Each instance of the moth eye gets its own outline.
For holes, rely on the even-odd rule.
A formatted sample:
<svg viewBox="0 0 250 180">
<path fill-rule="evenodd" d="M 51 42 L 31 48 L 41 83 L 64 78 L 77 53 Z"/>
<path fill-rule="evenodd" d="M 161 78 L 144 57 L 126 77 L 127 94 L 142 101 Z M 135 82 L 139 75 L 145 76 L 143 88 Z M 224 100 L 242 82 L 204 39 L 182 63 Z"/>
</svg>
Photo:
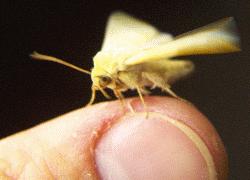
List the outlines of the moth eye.
<svg viewBox="0 0 250 180">
<path fill-rule="evenodd" d="M 110 77 L 106 76 L 100 76 L 99 79 L 100 77 L 99 82 L 100 86 L 104 87 L 111 83 L 112 79 Z"/>
</svg>

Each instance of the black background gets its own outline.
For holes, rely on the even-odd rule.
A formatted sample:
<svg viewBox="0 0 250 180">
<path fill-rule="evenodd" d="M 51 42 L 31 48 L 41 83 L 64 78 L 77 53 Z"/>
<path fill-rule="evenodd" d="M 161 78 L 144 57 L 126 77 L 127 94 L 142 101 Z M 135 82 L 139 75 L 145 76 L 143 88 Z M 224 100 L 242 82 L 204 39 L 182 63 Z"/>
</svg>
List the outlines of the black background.
<svg viewBox="0 0 250 180">
<path fill-rule="evenodd" d="M 0 97 L 0 138 L 33 126 L 39 123 L 85 105 L 90 97 L 90 89 L 91 81 L 89 76 L 56 64 L 31 60 L 28 55 L 34 50 L 61 58 L 89 70 L 92 66 L 92 58 L 101 46 L 107 17 L 113 10 L 122 10 L 147 21 L 164 31 L 177 35 L 212 22 L 224 17 L 234 16 L 237 22 L 242 41 L 242 52 L 233 54 L 190 57 L 196 65 L 196 71 L 190 78 L 180 81 L 174 85 L 173 90 L 179 95 L 193 102 L 203 113 L 209 117 L 223 139 L 229 155 L 230 163 L 230 179 L 247 179 L 247 172 L 249 171 L 250 147 L 249 140 L 250 134 L 249 123 L 250 95 L 249 97 L 250 83 L 249 77 L 250 73 L 250 40 L 250 6 L 249 1 L 223 0 L 151 1 L 126 1 L 122 0 L 110 1 L 52 1 L 24 0 L 20 1 L 1 1 L 1 45 L 0 88 L 1 92 Z M 104 97 L 98 96 L 98 101 L 103 101 Z"/>
</svg>

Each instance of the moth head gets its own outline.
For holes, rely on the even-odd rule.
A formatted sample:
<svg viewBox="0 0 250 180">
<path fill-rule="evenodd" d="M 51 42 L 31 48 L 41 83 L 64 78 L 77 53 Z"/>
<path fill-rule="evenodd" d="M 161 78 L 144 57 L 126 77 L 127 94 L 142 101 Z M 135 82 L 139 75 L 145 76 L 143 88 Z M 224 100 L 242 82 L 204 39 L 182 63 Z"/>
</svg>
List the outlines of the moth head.
<svg viewBox="0 0 250 180">
<path fill-rule="evenodd" d="M 99 86 L 103 88 L 107 87 L 111 82 L 112 84 L 112 80 L 111 77 L 105 75 L 103 76 L 99 76 L 98 78 L 98 82 Z"/>
<path fill-rule="evenodd" d="M 118 62 L 120 62 L 118 57 L 111 53 L 105 51 L 105 52 L 100 51 L 95 55 L 93 59 L 94 65 L 93 69 L 91 71 L 91 78 L 93 83 L 92 86 L 92 95 L 89 104 L 91 104 L 94 102 L 96 91 L 100 91 L 106 98 L 110 98 L 110 96 L 105 92 L 104 88 L 109 88 L 113 90 L 119 86 L 120 82 L 117 77 Z"/>
<path fill-rule="evenodd" d="M 103 70 L 98 68 L 94 67 L 91 73 L 91 77 L 93 84 L 93 86 L 97 89 L 104 89 L 108 87 L 112 84 L 113 84 L 113 80 L 110 74 L 109 74 Z"/>
<path fill-rule="evenodd" d="M 110 96 L 106 93 L 104 89 L 108 87 L 111 88 L 112 88 L 111 85 L 114 84 L 114 81 L 110 75 L 101 69 L 94 67 L 91 72 L 91 78 L 93 83 L 92 86 L 92 95 L 90 100 L 89 105 L 93 103 L 96 95 L 96 91 L 100 91 L 106 98 L 110 99 Z"/>
<path fill-rule="evenodd" d="M 117 66 L 115 63 L 117 63 L 114 59 L 115 57 L 111 54 L 107 52 L 98 52 L 93 59 L 94 65 L 94 66 L 91 72 L 91 78 L 93 82 L 93 84 L 97 89 L 99 88 L 103 88 L 101 89 L 107 88 L 107 87 L 112 89 L 112 88 L 115 83 L 114 77 L 115 75 L 115 70 Z"/>
</svg>

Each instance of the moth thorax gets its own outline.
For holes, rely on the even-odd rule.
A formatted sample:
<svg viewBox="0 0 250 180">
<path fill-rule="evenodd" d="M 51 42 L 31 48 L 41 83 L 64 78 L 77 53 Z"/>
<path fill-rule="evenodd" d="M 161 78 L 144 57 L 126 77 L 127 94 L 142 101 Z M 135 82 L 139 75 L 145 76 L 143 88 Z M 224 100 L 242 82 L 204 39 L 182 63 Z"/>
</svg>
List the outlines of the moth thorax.
<svg viewBox="0 0 250 180">
<path fill-rule="evenodd" d="M 94 68 L 96 68 L 107 72 L 111 74 L 112 74 L 117 71 L 118 67 L 119 67 L 119 63 L 122 62 L 123 58 L 119 56 L 117 56 L 110 52 L 99 52 L 95 55 L 94 60 Z"/>
</svg>

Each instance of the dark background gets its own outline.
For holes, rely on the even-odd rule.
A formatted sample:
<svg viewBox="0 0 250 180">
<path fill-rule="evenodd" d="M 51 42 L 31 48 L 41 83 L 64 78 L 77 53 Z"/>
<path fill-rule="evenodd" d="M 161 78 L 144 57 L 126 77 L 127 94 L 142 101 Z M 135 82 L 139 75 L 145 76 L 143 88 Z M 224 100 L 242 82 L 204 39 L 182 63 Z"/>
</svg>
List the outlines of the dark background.
<svg viewBox="0 0 250 180">
<path fill-rule="evenodd" d="M 247 179 L 250 163 L 249 141 L 250 133 L 249 127 L 250 121 L 249 117 L 250 101 L 250 82 L 249 78 L 250 72 L 250 40 L 250 6 L 249 1 L 223 0 L 151 1 L 126 1 L 122 0 L 110 1 L 55 1 L 22 0 L 18 1 L 1 1 L 1 41 L 0 92 L 0 138 L 33 126 L 39 123 L 85 105 L 90 97 L 90 89 L 91 81 L 89 76 L 53 63 L 30 60 L 29 55 L 33 50 L 65 59 L 74 64 L 87 69 L 92 68 L 92 58 L 101 46 L 107 17 L 113 10 L 122 10 L 147 21 L 164 31 L 177 35 L 228 16 L 234 16 L 238 25 L 242 41 L 242 52 L 233 54 L 190 57 L 196 65 L 196 71 L 192 76 L 175 84 L 173 89 L 178 95 L 191 101 L 210 119 L 218 131 L 224 142 L 228 152 L 230 161 L 230 179 Z M 98 96 L 98 101 L 103 101 L 104 97 Z"/>
</svg>

